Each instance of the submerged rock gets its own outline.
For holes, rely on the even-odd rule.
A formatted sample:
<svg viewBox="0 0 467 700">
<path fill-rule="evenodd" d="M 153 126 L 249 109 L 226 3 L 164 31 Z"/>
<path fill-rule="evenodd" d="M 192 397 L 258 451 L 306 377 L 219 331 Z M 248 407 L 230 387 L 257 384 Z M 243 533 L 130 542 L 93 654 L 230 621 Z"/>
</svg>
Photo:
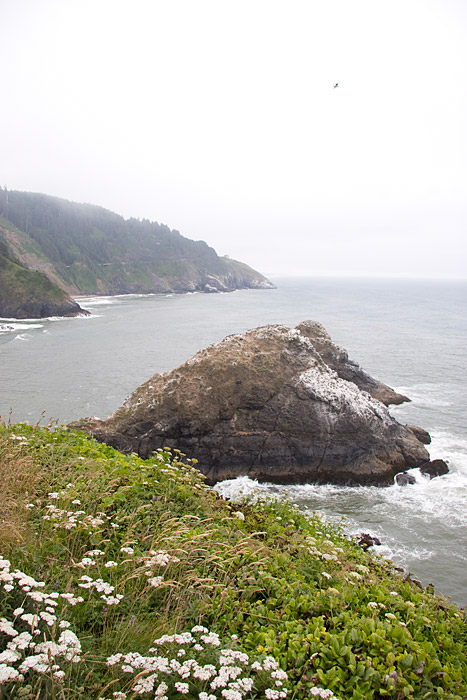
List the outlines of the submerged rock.
<svg viewBox="0 0 467 700">
<path fill-rule="evenodd" d="M 155 375 L 135 391 L 117 411 L 105 420 L 85 419 L 71 424 L 70 428 L 85 430 L 88 434 L 125 452 L 136 452 L 144 458 L 160 447 L 175 448 L 198 461 L 198 467 L 210 483 L 245 475 L 258 480 L 279 483 L 323 483 L 375 485 L 393 484 L 395 474 L 430 461 L 428 452 L 412 431 L 391 418 L 384 403 L 408 400 L 367 375 L 334 344 L 320 324 L 306 322 L 293 329 L 281 325 L 260 327 L 240 335 L 233 335 L 199 352 L 180 367 L 162 375 Z"/>
</svg>

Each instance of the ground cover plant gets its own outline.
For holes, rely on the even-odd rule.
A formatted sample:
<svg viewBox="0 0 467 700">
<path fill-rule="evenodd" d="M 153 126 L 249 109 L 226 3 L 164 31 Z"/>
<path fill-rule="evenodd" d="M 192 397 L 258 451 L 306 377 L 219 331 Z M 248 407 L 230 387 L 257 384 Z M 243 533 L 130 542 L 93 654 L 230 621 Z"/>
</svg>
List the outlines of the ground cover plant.
<svg viewBox="0 0 467 700">
<path fill-rule="evenodd" d="M 134 698 L 225 700 L 321 697 L 342 700 L 376 700 L 382 698 L 467 698 L 466 628 L 461 610 L 429 592 L 417 587 L 387 563 L 362 550 L 343 531 L 301 511 L 286 501 L 229 503 L 205 485 L 193 462 L 179 453 L 161 450 L 148 460 L 119 452 L 57 425 L 43 428 L 21 424 L 0 427 L 0 698 L 103 700 Z"/>
</svg>

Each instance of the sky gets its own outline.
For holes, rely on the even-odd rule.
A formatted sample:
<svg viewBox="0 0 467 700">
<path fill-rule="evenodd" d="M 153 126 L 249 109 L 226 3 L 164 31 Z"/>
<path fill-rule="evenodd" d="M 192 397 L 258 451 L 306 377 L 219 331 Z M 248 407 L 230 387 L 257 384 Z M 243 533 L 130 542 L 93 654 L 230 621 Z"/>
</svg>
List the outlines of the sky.
<svg viewBox="0 0 467 700">
<path fill-rule="evenodd" d="M 0 150 L 0 184 L 8 189 L 38 192 L 99 205 L 125 216 L 158 221 L 268 275 L 310 275 L 467 278 L 467 0 L 39 0 L 0 0 L 1 129 Z"/>
</svg>

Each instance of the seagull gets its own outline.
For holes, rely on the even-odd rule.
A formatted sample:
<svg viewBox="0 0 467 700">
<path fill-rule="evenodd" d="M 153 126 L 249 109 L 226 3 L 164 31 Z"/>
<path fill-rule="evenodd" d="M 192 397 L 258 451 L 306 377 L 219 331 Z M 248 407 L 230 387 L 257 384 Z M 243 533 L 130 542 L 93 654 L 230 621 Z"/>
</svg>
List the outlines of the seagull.
<svg viewBox="0 0 467 700">
<path fill-rule="evenodd" d="M 335 88 L 339 87 L 339 84 L 337 83 L 332 87 Z"/>
</svg>

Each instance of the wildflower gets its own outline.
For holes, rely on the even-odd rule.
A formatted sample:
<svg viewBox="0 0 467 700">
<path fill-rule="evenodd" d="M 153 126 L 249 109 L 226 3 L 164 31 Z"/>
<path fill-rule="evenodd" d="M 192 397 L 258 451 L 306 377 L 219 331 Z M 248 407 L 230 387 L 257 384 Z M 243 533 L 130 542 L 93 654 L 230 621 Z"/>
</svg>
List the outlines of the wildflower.
<svg viewBox="0 0 467 700">
<path fill-rule="evenodd" d="M 49 498 L 52 499 L 58 499 L 59 497 L 59 493 L 57 492 L 51 492 L 53 493 L 48 493 Z"/>
<path fill-rule="evenodd" d="M 393 596 L 397 596 L 399 595 L 397 591 L 390 591 L 390 593 L 389 594 Z"/>
<path fill-rule="evenodd" d="M 121 658 L 122 658 L 123 654 L 119 653 L 116 654 L 111 656 L 107 658 L 107 662 L 106 662 L 108 666 L 112 666 L 115 665 L 120 662 Z"/>
<path fill-rule="evenodd" d="M 220 646 L 220 642 L 219 637 L 216 633 L 211 632 L 208 634 L 203 635 L 202 634 L 201 639 L 205 644 L 209 644 L 216 647 Z"/>
<path fill-rule="evenodd" d="M 232 514 L 236 517 L 236 518 L 242 521 L 246 520 L 245 519 L 245 517 L 244 513 L 240 511 L 237 511 Z"/>
<path fill-rule="evenodd" d="M 101 597 L 109 606 L 113 605 L 117 605 L 121 602 L 120 601 L 124 596 L 120 594 L 116 596 L 110 596 L 102 595 Z"/>
<path fill-rule="evenodd" d="M 356 569 L 357 569 L 363 573 L 366 574 L 370 573 L 369 572 L 369 568 L 363 565 L 359 564 L 357 566 L 356 564 Z"/>
<path fill-rule="evenodd" d="M 105 568 L 113 568 L 118 566 L 118 563 L 114 561 L 111 560 L 105 563 Z"/>
<path fill-rule="evenodd" d="M 34 508 L 36 506 L 32 503 L 27 503 L 29 504 L 26 504 L 25 508 L 28 509 Z"/>
<path fill-rule="evenodd" d="M 132 547 L 126 546 L 120 548 L 120 552 L 126 554 L 130 555 L 130 556 L 134 554 L 134 551 Z"/>
<path fill-rule="evenodd" d="M 143 694 L 148 693 L 153 691 L 154 685 L 158 675 L 154 673 L 144 678 L 141 678 L 138 683 L 134 686 L 133 691 L 137 694 Z"/>
<path fill-rule="evenodd" d="M 51 627 L 55 623 L 56 619 L 56 616 L 45 611 L 41 611 L 39 616 L 41 619 L 45 621 L 47 625 Z"/>
<path fill-rule="evenodd" d="M 25 613 L 20 616 L 20 619 L 24 620 L 32 628 L 33 628 L 37 625 L 38 617 L 39 616 L 35 615 L 29 613 Z"/>
<path fill-rule="evenodd" d="M 80 499 L 75 499 L 70 502 L 74 505 L 80 505 L 81 503 Z"/>
<path fill-rule="evenodd" d="M 20 608 L 16 608 L 13 612 L 13 615 L 16 617 L 24 613 L 24 609 L 22 607 L 18 607 Z"/>
<path fill-rule="evenodd" d="M 184 694 L 188 694 L 189 690 L 189 686 L 187 683 L 177 682 L 175 684 L 175 689 L 181 693 Z"/>
<path fill-rule="evenodd" d="M 32 635 L 28 632 L 25 631 L 15 636 L 13 641 L 8 642 L 7 647 L 13 650 L 23 650 L 29 647 L 33 648 L 35 645 L 31 640 L 33 639 Z"/>
<path fill-rule="evenodd" d="M 14 668 L 3 663 L 0 663 L 0 684 L 13 680 L 21 680 L 22 678 L 19 672 Z"/>
<path fill-rule="evenodd" d="M 397 619 L 395 615 L 391 613 L 385 613 L 385 617 L 392 620 L 396 620 Z"/>
<path fill-rule="evenodd" d="M 354 571 L 350 571 L 349 573 L 348 571 L 348 575 L 353 577 L 354 578 L 358 580 L 362 579 L 362 577 L 358 572 Z"/>
<path fill-rule="evenodd" d="M 92 566 L 97 565 L 95 561 L 89 557 L 85 557 L 77 564 L 76 565 L 77 567 L 84 568 L 88 566 Z"/>
<path fill-rule="evenodd" d="M 148 579 L 148 584 L 155 588 L 159 587 L 162 583 L 163 582 L 163 578 L 162 576 L 159 576 L 155 577 Z"/>
<path fill-rule="evenodd" d="M 14 663 L 19 660 L 20 656 L 20 654 L 14 650 L 8 649 L 0 653 L 0 662 L 1 664 L 8 663 Z"/>
<path fill-rule="evenodd" d="M 62 620 L 59 622 L 59 628 L 62 629 L 66 629 L 70 627 L 71 625 L 70 621 Z"/>
<path fill-rule="evenodd" d="M 370 607 L 374 609 L 378 607 L 378 604 L 376 602 L 372 601 L 371 600 L 368 604 L 368 607 Z"/>
<path fill-rule="evenodd" d="M 167 684 L 161 682 L 156 690 L 156 692 L 154 698 L 154 700 L 166 700 L 167 696 L 165 694 L 168 689 L 168 688 Z"/>
<path fill-rule="evenodd" d="M 331 579 L 333 577 L 327 572 L 321 572 L 321 575 L 327 579 Z"/>
</svg>

